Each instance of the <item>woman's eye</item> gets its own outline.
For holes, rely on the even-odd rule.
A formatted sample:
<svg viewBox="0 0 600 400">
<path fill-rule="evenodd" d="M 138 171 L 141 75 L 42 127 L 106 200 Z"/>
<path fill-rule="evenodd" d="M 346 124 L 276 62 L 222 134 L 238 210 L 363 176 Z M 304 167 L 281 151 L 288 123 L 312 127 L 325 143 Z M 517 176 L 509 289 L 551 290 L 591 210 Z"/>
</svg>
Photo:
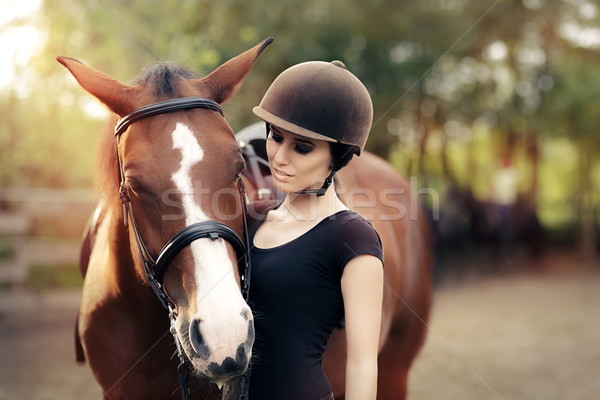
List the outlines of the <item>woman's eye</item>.
<svg viewBox="0 0 600 400">
<path fill-rule="evenodd" d="M 296 142 L 295 139 L 293 145 L 294 150 L 299 154 L 304 155 L 310 153 L 314 148 L 314 146 L 310 144 L 306 144 L 302 142 Z M 280 134 L 273 130 L 271 130 L 269 135 L 269 139 L 270 139 L 277 143 L 281 143 L 285 140 L 283 135 Z"/>
<path fill-rule="evenodd" d="M 270 138 L 274 141 L 278 143 L 282 141 L 283 141 L 283 137 L 275 132 L 273 131 L 271 131 Z"/>
<path fill-rule="evenodd" d="M 303 155 L 310 153 L 313 149 L 313 147 L 307 145 L 297 144 L 295 146 L 295 151 Z"/>
</svg>

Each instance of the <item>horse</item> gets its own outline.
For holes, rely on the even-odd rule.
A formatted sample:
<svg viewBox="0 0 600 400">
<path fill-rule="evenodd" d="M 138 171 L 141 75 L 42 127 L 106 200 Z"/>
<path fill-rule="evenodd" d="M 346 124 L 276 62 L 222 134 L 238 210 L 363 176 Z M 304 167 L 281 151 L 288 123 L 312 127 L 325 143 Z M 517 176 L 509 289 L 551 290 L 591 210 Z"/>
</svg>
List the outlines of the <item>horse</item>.
<svg viewBox="0 0 600 400">
<path fill-rule="evenodd" d="M 84 242 L 82 261 L 85 274 L 76 328 L 79 360 L 87 359 L 106 399 L 179 398 L 179 389 L 191 399 L 221 399 L 220 385 L 244 374 L 252 355 L 254 332 L 253 315 L 242 294 L 244 272 L 238 271 L 238 260 L 243 257 L 244 196 L 240 196 L 239 183 L 244 161 L 232 130 L 223 116 L 220 104 L 232 97 L 257 58 L 273 39 L 269 38 L 223 64 L 204 78 L 197 78 L 188 68 L 160 62 L 144 72 L 131 84 L 124 84 L 68 56 L 56 58 L 72 73 L 80 86 L 107 106 L 113 113 L 114 131 L 108 129 L 101 138 L 96 169 L 101 198 L 89 236 L 94 238 Z"/>
<path fill-rule="evenodd" d="M 243 212 L 245 200 L 237 198 L 239 178 L 245 184 L 247 200 L 264 198 L 266 192 L 257 183 L 256 169 L 252 179 L 243 164 L 254 165 L 256 160 L 240 150 L 232 131 L 220 113 L 218 105 L 231 97 L 271 38 L 225 63 L 203 79 L 197 79 L 186 69 L 160 64 L 141 76 L 133 85 L 125 85 L 75 60 L 62 57 L 58 60 L 69 69 L 81 86 L 109 107 L 120 120 L 113 120 L 116 132 L 106 131 L 100 146 L 97 170 L 102 196 L 82 249 L 85 277 L 77 326 L 80 360 L 86 358 L 107 399 L 130 398 L 176 398 L 179 387 L 186 393 L 180 371 L 184 357 L 193 369 L 189 390 L 191 398 L 220 399 L 220 384 L 243 374 L 252 355 L 253 317 L 243 298 L 243 273 L 235 268 L 240 252 L 239 236 L 243 236 Z M 431 246 L 427 222 L 406 180 L 384 161 L 367 152 L 339 172 L 343 201 L 374 224 L 384 245 L 385 288 L 380 346 L 378 399 L 405 399 L 408 371 L 424 341 L 431 300 Z M 337 398 L 344 398 L 345 335 L 342 328 L 333 334 L 323 362 Z M 199 238 L 200 223 L 219 222 L 218 228 Z M 179 99 L 197 99 L 179 104 Z M 164 317 L 164 308 L 169 309 L 169 318 Z"/>
<path fill-rule="evenodd" d="M 371 222 L 381 237 L 384 253 L 384 292 L 378 362 L 378 400 L 406 399 L 409 370 L 425 341 L 432 300 L 432 236 L 429 221 L 418 199 L 419 192 L 385 160 L 369 152 L 365 152 L 359 157 L 354 157 L 349 164 L 337 173 L 336 189 L 342 200 L 347 206 Z M 248 168 L 244 172 L 247 194 L 251 201 L 280 198 L 283 194 L 275 189 L 270 178 L 265 145 L 266 131 L 264 123 L 259 122 L 244 129 L 236 135 L 244 152 Z M 336 400 L 344 398 L 346 354 L 345 334 L 343 329 L 337 329 L 330 337 L 327 350 L 324 355 L 323 366 L 332 386 Z"/>
</svg>

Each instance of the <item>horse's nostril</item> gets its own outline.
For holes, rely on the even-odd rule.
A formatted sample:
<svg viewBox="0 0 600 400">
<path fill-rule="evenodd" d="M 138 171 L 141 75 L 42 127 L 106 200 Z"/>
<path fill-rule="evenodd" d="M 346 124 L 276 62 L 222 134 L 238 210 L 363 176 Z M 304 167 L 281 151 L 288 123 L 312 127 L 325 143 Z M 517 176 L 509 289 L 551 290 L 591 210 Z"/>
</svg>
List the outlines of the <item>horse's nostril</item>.
<svg viewBox="0 0 600 400">
<path fill-rule="evenodd" d="M 251 308 L 244 308 L 241 313 L 242 319 L 243 317 L 245 321 L 252 319 L 252 313 L 250 309 Z"/>
<path fill-rule="evenodd" d="M 238 348 L 236 352 L 236 362 L 243 365 L 248 363 L 248 355 L 246 347 L 244 344 L 243 344 L 238 347 Z"/>
<path fill-rule="evenodd" d="M 203 338 L 202 334 L 200 330 L 200 320 L 196 319 L 190 324 L 189 333 L 190 341 L 193 348 L 198 355 L 204 360 L 208 360 L 210 356 L 210 350 L 206 344 Z"/>
</svg>

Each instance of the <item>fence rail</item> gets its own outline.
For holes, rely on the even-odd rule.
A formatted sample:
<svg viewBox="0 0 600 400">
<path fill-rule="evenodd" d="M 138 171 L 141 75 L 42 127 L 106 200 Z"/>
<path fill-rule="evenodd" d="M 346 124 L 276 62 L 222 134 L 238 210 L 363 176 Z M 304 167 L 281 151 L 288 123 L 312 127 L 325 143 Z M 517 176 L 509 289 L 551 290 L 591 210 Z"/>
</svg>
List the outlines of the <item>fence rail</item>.
<svg viewBox="0 0 600 400">
<path fill-rule="evenodd" d="M 92 189 L 74 189 L 5 187 L 0 189 L 0 285 L 20 285 L 26 282 L 32 265 L 42 265 L 51 266 L 77 263 L 81 233 L 98 197 Z"/>
</svg>

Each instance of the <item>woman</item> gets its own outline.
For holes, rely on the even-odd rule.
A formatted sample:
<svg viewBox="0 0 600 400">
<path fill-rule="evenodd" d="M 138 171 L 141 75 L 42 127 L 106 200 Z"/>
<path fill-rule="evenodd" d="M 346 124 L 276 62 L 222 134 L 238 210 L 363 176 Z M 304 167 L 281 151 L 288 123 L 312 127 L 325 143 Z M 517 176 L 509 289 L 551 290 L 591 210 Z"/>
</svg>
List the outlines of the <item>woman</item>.
<svg viewBox="0 0 600 400">
<path fill-rule="evenodd" d="M 383 270 L 381 241 L 369 222 L 348 209 L 340 199 L 331 183 L 336 172 L 347 164 L 354 154 L 360 155 L 366 141 L 372 121 L 372 103 L 365 86 L 338 61 L 330 63 L 316 61 L 299 64 L 288 69 L 277 77 L 253 112 L 267 124 L 267 153 L 275 187 L 287 194 L 283 202 L 251 204 L 250 212 L 255 218 L 250 227 L 252 273 L 251 280 L 250 303 L 255 315 L 256 338 L 249 382 L 250 400 L 320 400 L 333 398 L 332 390 L 321 363 L 328 339 L 334 329 L 344 321 L 347 341 L 346 400 L 375 399 L 377 386 L 377 356 L 380 328 L 383 285 Z"/>
</svg>

